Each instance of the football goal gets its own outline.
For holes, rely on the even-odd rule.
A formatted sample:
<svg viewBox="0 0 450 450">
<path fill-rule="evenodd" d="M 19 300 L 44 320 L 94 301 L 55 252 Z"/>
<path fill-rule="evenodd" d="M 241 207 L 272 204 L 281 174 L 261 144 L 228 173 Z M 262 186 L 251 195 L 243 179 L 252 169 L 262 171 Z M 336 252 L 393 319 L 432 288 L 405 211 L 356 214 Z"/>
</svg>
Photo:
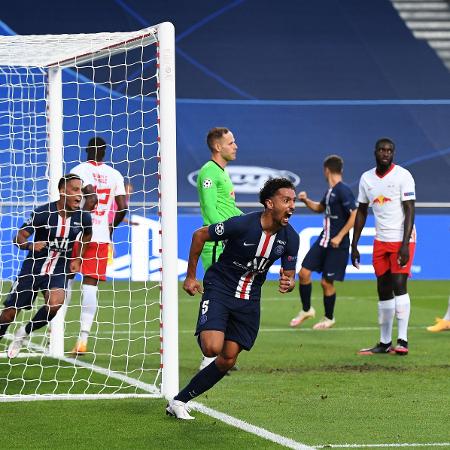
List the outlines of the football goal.
<svg viewBox="0 0 450 450">
<path fill-rule="evenodd" d="M 31 311 L 21 311 L 0 343 L 0 400 L 67 397 L 172 396 L 178 391 L 178 312 L 176 146 L 174 29 L 171 23 L 163 23 L 139 31 L 86 34 L 11 36 L 0 36 L 0 202 L 1 210 L 0 245 L 0 269 L 2 303 L 6 298 L 26 253 L 13 245 L 12 238 L 35 207 L 59 199 L 57 184 L 61 176 L 86 159 L 86 147 L 92 137 L 101 136 L 107 143 L 105 162 L 119 171 L 130 188 L 127 220 L 114 231 L 107 272 L 108 280 L 99 284 L 98 307 L 86 354 L 82 356 L 70 354 L 80 330 L 80 274 L 76 278 L 70 306 L 60 310 L 50 326 L 31 334 L 17 358 L 8 360 L 6 351 L 14 331 L 43 305 L 43 296 L 38 294 Z"/>
</svg>

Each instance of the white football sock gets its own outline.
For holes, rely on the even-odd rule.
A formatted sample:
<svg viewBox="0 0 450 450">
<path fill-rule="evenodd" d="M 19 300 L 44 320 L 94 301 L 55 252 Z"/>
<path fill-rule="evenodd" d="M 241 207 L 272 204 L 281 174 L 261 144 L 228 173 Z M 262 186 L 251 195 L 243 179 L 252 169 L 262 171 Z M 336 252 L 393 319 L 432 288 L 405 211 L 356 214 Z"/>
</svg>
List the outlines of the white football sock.
<svg viewBox="0 0 450 450">
<path fill-rule="evenodd" d="M 65 300 L 58 313 L 59 316 L 65 317 L 67 312 L 68 306 L 70 305 L 72 296 L 73 285 L 75 280 L 74 281 L 74 278 L 68 280 L 65 292 Z M 50 328 L 50 323 L 49 326 Z"/>
<path fill-rule="evenodd" d="M 395 306 L 398 328 L 398 338 L 402 340 L 406 341 L 408 340 L 407 335 L 409 318 L 410 314 L 410 298 L 408 293 L 395 297 Z"/>
<path fill-rule="evenodd" d="M 380 301 L 378 303 L 378 322 L 380 326 L 380 342 L 386 344 L 390 343 L 392 340 L 392 330 L 395 312 L 395 299 Z"/>
<path fill-rule="evenodd" d="M 97 308 L 97 298 L 98 286 L 87 285 L 83 284 L 82 289 L 83 298 L 82 301 L 81 314 L 80 341 L 86 343 L 89 335 L 96 312 Z"/>
<path fill-rule="evenodd" d="M 449 295 L 448 307 L 447 311 L 444 317 L 444 320 L 450 321 L 450 297 Z"/>
</svg>

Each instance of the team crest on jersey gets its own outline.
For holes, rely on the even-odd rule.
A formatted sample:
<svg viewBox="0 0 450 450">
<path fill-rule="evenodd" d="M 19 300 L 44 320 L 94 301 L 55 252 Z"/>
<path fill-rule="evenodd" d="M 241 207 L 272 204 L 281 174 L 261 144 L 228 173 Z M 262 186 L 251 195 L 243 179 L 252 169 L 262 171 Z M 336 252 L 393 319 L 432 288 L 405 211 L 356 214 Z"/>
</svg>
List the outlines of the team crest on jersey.
<svg viewBox="0 0 450 450">
<path fill-rule="evenodd" d="M 216 234 L 220 236 L 221 235 L 224 233 L 224 224 L 222 223 L 218 223 L 217 225 L 216 223 L 215 230 L 214 228 Z"/>
<path fill-rule="evenodd" d="M 391 198 L 380 195 L 373 200 L 373 204 L 377 204 L 382 205 L 388 202 L 391 202 L 392 200 Z"/>
<path fill-rule="evenodd" d="M 206 189 L 210 188 L 212 185 L 213 184 L 211 179 L 205 179 L 202 183 L 202 187 Z"/>
<path fill-rule="evenodd" d="M 282 245 L 277 245 L 274 250 L 274 253 L 278 256 L 282 255 L 284 252 L 284 246 Z"/>
</svg>

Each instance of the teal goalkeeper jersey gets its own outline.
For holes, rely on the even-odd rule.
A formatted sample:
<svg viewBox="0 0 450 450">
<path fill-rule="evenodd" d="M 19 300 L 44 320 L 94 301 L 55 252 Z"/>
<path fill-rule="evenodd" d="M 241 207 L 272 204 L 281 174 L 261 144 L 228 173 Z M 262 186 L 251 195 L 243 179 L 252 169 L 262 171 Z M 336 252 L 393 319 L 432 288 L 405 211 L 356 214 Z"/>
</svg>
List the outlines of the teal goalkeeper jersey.
<svg viewBox="0 0 450 450">
<path fill-rule="evenodd" d="M 208 225 L 226 220 L 231 217 L 243 214 L 236 206 L 234 188 L 228 173 L 214 161 L 210 160 L 199 170 L 197 181 L 197 187 L 203 221 L 203 225 Z"/>
</svg>

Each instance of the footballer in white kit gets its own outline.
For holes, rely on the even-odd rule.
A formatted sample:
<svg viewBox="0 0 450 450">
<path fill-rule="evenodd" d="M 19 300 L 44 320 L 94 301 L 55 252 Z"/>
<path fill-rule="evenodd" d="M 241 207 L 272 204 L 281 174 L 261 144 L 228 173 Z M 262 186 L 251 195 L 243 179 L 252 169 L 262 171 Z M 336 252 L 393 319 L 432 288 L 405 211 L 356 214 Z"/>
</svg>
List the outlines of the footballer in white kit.
<svg viewBox="0 0 450 450">
<path fill-rule="evenodd" d="M 85 209 L 91 209 L 93 234 L 90 242 L 84 253 L 81 271 L 83 277 L 82 294 L 81 325 L 79 338 L 72 352 L 80 355 L 87 352 L 87 341 L 97 309 L 98 282 L 106 280 L 106 271 L 108 259 L 108 250 L 112 232 L 110 228 L 109 213 L 115 201 L 117 205 L 112 228 L 118 226 L 125 216 L 128 208 L 123 176 L 117 170 L 103 162 L 106 151 L 106 143 L 101 137 L 93 137 L 89 142 L 86 150 L 87 154 L 87 161 L 76 166 L 70 171 L 83 179 L 83 189 L 86 199 Z M 71 292 L 67 293 L 66 304 L 70 303 Z M 89 194 L 95 194 L 96 202 L 89 199 Z M 68 290 L 69 292 L 73 280 L 70 281 Z M 91 201 L 91 206 L 86 205 Z"/>
<path fill-rule="evenodd" d="M 377 141 L 375 148 L 376 167 L 364 173 L 360 180 L 358 200 L 359 204 L 354 229 L 352 245 L 352 262 L 355 267 L 359 267 L 359 255 L 357 245 L 366 220 L 369 206 L 371 206 L 375 217 L 376 232 L 373 251 L 373 264 L 376 276 L 379 300 L 378 307 L 378 316 L 381 332 L 380 342 L 373 348 L 362 349 L 358 354 L 365 355 L 393 353 L 405 356 L 408 352 L 407 330 L 410 312 L 410 299 L 407 290 L 407 280 L 411 270 L 415 250 L 416 234 L 414 224 L 415 182 L 409 171 L 393 163 L 395 143 L 386 137 Z M 398 338 L 396 348 L 392 347 L 392 327 L 395 315 L 398 322 Z"/>
</svg>

